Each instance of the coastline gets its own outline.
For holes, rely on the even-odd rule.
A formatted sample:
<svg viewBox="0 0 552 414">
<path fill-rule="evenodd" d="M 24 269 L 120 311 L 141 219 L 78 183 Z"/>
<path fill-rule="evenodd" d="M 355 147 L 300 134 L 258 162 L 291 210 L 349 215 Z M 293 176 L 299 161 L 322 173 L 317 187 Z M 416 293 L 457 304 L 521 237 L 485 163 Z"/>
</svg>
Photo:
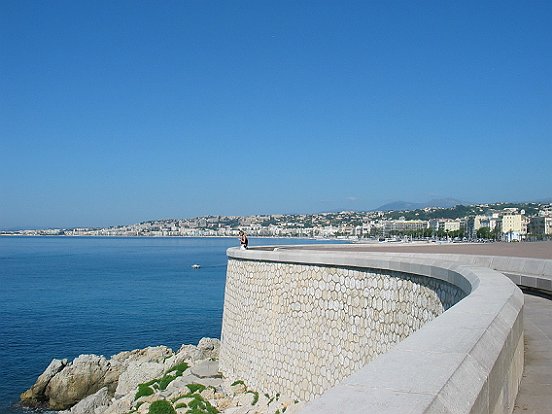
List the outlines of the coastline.
<svg viewBox="0 0 552 414">
<path fill-rule="evenodd" d="M 275 412 L 297 413 L 304 405 L 297 400 L 280 398 L 279 394 L 262 394 L 251 388 L 242 380 L 231 381 L 223 377 L 219 370 L 220 339 L 202 338 L 197 345 L 182 345 L 177 352 L 165 346 L 158 346 L 121 352 L 108 359 L 102 356 L 90 354 L 81 355 L 71 361 L 53 359 L 31 388 L 21 394 L 20 399 L 21 405 L 30 409 L 59 410 L 59 414 L 147 414 L 155 412 L 157 408 L 163 407 L 166 413 L 184 414 L 192 412 L 196 414 L 271 414 Z"/>
</svg>

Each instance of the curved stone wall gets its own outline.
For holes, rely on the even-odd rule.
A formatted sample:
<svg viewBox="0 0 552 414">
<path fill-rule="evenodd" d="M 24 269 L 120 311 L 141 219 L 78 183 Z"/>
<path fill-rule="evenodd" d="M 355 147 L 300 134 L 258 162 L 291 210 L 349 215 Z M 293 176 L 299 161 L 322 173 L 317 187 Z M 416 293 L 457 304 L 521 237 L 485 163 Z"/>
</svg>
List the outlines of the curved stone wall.
<svg viewBox="0 0 552 414">
<path fill-rule="evenodd" d="M 240 379 L 262 391 L 308 400 L 317 395 L 302 412 L 306 414 L 346 412 L 410 413 L 486 413 L 511 412 L 523 369 L 523 296 L 517 287 L 503 275 L 493 270 L 433 259 L 355 253 L 268 249 L 246 250 L 230 249 L 220 359 L 221 371 L 230 378 Z"/>
<path fill-rule="evenodd" d="M 459 288 L 445 281 L 401 272 L 315 265 L 265 262 L 237 259 L 229 259 L 222 335 L 224 344 L 220 359 L 221 370 L 232 380 L 242 379 L 254 388 L 265 393 L 279 392 L 289 398 L 308 401 L 336 384 L 449 308 L 466 295 Z"/>
</svg>

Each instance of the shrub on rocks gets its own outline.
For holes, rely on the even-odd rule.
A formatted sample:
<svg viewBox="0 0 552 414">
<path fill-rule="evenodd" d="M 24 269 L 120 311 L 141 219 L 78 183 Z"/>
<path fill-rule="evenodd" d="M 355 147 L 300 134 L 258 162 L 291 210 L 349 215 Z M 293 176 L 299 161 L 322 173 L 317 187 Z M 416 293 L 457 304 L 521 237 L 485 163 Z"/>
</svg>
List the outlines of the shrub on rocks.
<svg viewBox="0 0 552 414">
<path fill-rule="evenodd" d="M 176 414 L 176 411 L 170 402 L 166 400 L 159 400 L 152 402 L 149 408 L 148 414 Z"/>
</svg>

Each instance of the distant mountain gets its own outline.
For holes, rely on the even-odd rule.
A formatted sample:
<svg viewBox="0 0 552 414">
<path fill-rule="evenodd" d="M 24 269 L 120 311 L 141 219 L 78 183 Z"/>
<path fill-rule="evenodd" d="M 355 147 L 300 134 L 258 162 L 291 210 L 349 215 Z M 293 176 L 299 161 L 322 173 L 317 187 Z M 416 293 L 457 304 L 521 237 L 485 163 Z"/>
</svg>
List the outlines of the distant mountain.
<svg viewBox="0 0 552 414">
<path fill-rule="evenodd" d="M 429 207 L 446 208 L 450 208 L 460 204 L 466 204 L 461 201 L 456 199 L 450 198 L 444 198 L 442 199 L 434 199 L 427 202 L 422 203 L 418 203 L 401 201 L 397 201 L 385 204 L 373 210 L 376 211 L 396 211 L 413 210 L 425 208 Z"/>
</svg>

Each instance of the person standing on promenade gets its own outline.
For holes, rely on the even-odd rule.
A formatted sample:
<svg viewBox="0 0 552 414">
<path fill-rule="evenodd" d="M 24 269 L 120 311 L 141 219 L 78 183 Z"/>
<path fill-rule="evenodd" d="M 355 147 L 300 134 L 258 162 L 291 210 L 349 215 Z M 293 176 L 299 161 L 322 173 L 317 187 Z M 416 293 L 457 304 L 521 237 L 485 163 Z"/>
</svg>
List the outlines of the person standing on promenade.
<svg viewBox="0 0 552 414">
<path fill-rule="evenodd" d="M 248 240 L 247 236 L 244 231 L 240 230 L 239 232 L 240 244 L 241 249 L 247 249 L 248 247 Z"/>
</svg>

